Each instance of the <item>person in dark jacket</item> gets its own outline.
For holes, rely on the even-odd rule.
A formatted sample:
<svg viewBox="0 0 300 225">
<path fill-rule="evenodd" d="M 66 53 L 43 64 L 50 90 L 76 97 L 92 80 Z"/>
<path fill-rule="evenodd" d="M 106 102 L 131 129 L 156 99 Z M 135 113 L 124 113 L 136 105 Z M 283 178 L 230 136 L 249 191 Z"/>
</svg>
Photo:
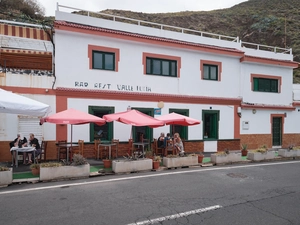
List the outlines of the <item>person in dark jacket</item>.
<svg viewBox="0 0 300 225">
<path fill-rule="evenodd" d="M 30 133 L 29 142 L 30 140 L 29 144 L 31 147 L 35 147 L 35 157 L 37 157 L 41 152 L 41 148 L 39 142 L 37 138 L 35 138 L 33 133 Z M 28 163 L 31 164 L 32 162 L 32 153 L 34 152 L 28 152 Z"/>
<path fill-rule="evenodd" d="M 157 144 L 158 148 L 164 148 L 165 147 L 165 143 L 164 138 L 165 140 L 165 134 L 163 132 L 159 135 L 161 136 L 157 139 Z"/>
</svg>

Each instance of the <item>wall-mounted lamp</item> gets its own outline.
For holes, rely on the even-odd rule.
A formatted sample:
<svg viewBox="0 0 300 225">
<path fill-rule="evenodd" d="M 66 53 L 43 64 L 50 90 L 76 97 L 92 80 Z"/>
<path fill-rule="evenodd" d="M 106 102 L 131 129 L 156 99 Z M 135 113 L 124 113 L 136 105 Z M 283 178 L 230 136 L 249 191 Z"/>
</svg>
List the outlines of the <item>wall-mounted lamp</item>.
<svg viewBox="0 0 300 225">
<path fill-rule="evenodd" d="M 287 117 L 287 113 L 285 111 L 284 116 L 285 117 Z"/>
<path fill-rule="evenodd" d="M 241 115 L 242 111 L 241 113 L 241 107 L 238 107 L 237 109 L 237 113 L 240 118 L 242 117 L 242 113 Z"/>
<path fill-rule="evenodd" d="M 163 101 L 159 101 L 157 105 L 159 109 L 160 108 L 163 108 L 164 106 L 164 102 Z"/>
<path fill-rule="evenodd" d="M 128 106 L 127 109 L 127 111 L 130 111 L 131 110 L 131 106 Z"/>
<path fill-rule="evenodd" d="M 46 89 L 45 88 L 45 92 L 48 92 L 50 90 Z"/>
</svg>

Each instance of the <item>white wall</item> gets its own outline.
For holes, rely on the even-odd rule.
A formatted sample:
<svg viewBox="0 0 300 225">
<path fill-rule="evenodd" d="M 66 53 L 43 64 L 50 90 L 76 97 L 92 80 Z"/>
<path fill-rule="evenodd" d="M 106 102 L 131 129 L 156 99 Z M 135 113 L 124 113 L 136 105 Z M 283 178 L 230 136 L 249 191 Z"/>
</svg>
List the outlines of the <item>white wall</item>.
<svg viewBox="0 0 300 225">
<path fill-rule="evenodd" d="M 275 105 L 288 105 L 292 104 L 292 96 L 293 92 L 292 87 L 293 89 L 292 82 L 293 76 L 292 69 L 274 66 L 262 65 L 251 63 L 242 63 L 242 73 L 241 96 L 243 97 L 243 101 L 251 103 Z M 257 92 L 252 91 L 252 82 L 250 82 L 251 74 L 257 74 L 264 75 L 277 76 L 282 78 L 281 89 L 281 93 Z"/>
<path fill-rule="evenodd" d="M 239 82 L 240 66 L 239 59 L 226 56 L 210 54 L 192 51 L 163 47 L 140 43 L 136 43 L 117 40 L 110 38 L 106 38 L 67 32 L 58 30 L 56 33 L 56 70 L 57 78 L 56 87 L 67 87 L 74 88 L 76 81 L 86 82 L 90 85 L 87 87 L 77 87 L 79 88 L 94 89 L 94 83 L 106 83 L 111 84 L 111 90 L 117 90 L 117 85 L 121 84 L 135 86 L 147 86 L 151 88 L 151 92 L 156 93 L 166 93 L 190 95 L 194 95 L 222 97 L 237 97 Z M 142 55 L 143 52 L 181 57 L 181 67 L 180 78 L 165 77 L 143 74 Z M 119 72 L 106 71 L 100 70 L 89 70 L 88 48 L 88 44 L 116 48 L 120 48 L 120 53 Z M 200 69 L 200 60 L 209 60 L 222 62 L 222 67 L 221 82 L 213 81 L 201 80 Z M 66 48 L 66 46 L 75 46 L 72 48 Z"/>
<path fill-rule="evenodd" d="M 11 141 L 15 139 L 18 132 L 18 115 L 16 114 L 12 114 L 0 113 L 0 141 Z M 55 96 L 51 95 L 51 96 L 44 95 L 22 94 L 24 96 L 38 101 L 46 104 L 50 105 L 52 112 L 49 113 L 49 115 L 55 113 L 56 109 Z M 43 126 L 44 139 L 47 140 L 56 140 L 56 129 L 55 125 L 47 123 L 46 122 Z"/>
<path fill-rule="evenodd" d="M 162 115 L 169 113 L 169 108 L 189 109 L 189 117 L 197 119 L 201 121 L 201 125 L 189 126 L 188 129 L 188 140 L 198 140 L 202 139 L 203 134 L 202 129 L 202 110 L 209 110 L 210 106 L 214 110 L 220 110 L 219 133 L 219 139 L 233 139 L 234 132 L 232 123 L 234 115 L 233 108 L 232 106 L 199 105 L 176 104 L 172 103 L 165 103 L 164 107 L 161 112 Z M 145 108 L 157 108 L 157 103 L 151 102 L 122 101 L 103 100 L 91 99 L 85 99 L 84 101 L 81 99 L 75 99 L 71 98 L 73 99 L 68 99 L 68 108 L 73 108 L 78 110 L 83 111 L 88 113 L 88 106 L 110 106 L 115 107 L 115 112 L 121 112 L 126 110 L 129 104 L 132 108 L 136 107 Z M 114 122 L 114 138 L 117 138 L 121 141 L 127 141 L 130 137 L 131 126 L 117 122 Z M 73 125 L 73 141 L 76 140 L 82 139 L 85 141 L 90 141 L 89 127 L 89 123 L 84 125 Z M 164 127 L 154 128 L 153 131 L 153 138 L 158 137 L 161 132 L 168 133 L 170 129 L 169 126 L 162 126 Z M 68 126 L 68 141 L 72 140 L 71 139 L 71 126 Z"/>
<path fill-rule="evenodd" d="M 291 111 L 283 110 L 264 110 L 256 109 L 256 113 L 254 114 L 252 113 L 252 109 L 243 109 L 242 112 L 240 127 L 241 134 L 271 134 L 271 114 L 282 114 L 286 113 L 287 116 L 284 119 L 284 133 L 288 134 L 289 133 L 299 133 L 300 121 L 300 111 L 300 107 L 297 107 L 296 110 Z M 248 130 L 244 129 L 243 128 L 243 121 L 248 121 L 249 123 L 249 128 Z"/>
</svg>

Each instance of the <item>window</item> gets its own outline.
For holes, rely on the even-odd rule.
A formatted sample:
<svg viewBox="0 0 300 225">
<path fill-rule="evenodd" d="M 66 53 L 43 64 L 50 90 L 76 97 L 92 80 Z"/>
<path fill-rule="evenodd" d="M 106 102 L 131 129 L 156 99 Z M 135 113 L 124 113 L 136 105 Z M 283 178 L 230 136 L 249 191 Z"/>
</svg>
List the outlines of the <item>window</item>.
<svg viewBox="0 0 300 225">
<path fill-rule="evenodd" d="M 221 81 L 222 63 L 220 62 L 204 60 L 200 60 L 200 61 L 201 79 L 206 80 Z"/>
<path fill-rule="evenodd" d="M 136 142 L 140 142 L 143 140 L 139 139 L 143 136 L 144 140 L 143 141 L 149 140 L 153 140 L 153 128 L 151 128 L 147 126 L 132 126 L 132 137 L 135 143 Z M 137 110 L 152 117 L 154 117 L 154 109 L 152 108 L 131 108 Z M 149 148 L 150 147 L 149 145 L 145 148 Z"/>
<path fill-rule="evenodd" d="M 202 112 L 203 128 L 203 139 L 218 139 L 218 131 L 219 115 L 219 111 L 211 110 L 205 110 Z"/>
<path fill-rule="evenodd" d="M 271 92 L 278 93 L 278 79 L 274 79 L 260 78 L 254 77 L 253 80 L 253 85 L 254 83 L 253 90 L 253 91 L 266 92 Z"/>
<path fill-rule="evenodd" d="M 88 45 L 88 51 L 89 65 L 89 69 L 94 69 L 110 71 L 118 72 L 118 66 L 120 59 L 120 50 L 116 48 L 113 48 L 102 46 Z"/>
<path fill-rule="evenodd" d="M 204 79 L 207 80 L 218 80 L 218 67 L 214 65 L 210 65 L 204 64 Z"/>
<path fill-rule="evenodd" d="M 182 140 L 188 140 L 188 126 L 174 125 L 170 125 L 170 132 L 172 136 L 176 133 L 180 133 L 179 134 Z M 169 112 L 169 113 L 176 112 L 174 113 L 180 114 L 185 116 L 189 116 L 189 110 L 187 109 L 171 109 L 170 107 Z"/>
<path fill-rule="evenodd" d="M 146 57 L 146 74 L 158 75 L 165 76 L 177 77 L 177 61 L 171 60 L 159 59 Z"/>
<path fill-rule="evenodd" d="M 40 144 L 43 139 L 43 126 L 39 126 L 40 118 L 36 117 L 24 116 L 19 116 L 18 131 L 18 133 L 21 133 L 29 142 L 29 134 L 32 133 L 34 134 L 35 138 L 37 138 Z"/>
<path fill-rule="evenodd" d="M 90 123 L 90 140 L 92 143 L 95 139 L 99 139 L 102 141 L 111 141 L 113 138 L 113 123 L 105 123 L 105 124 L 100 126 L 94 123 Z M 97 116 L 102 118 L 104 115 L 114 113 L 114 108 L 112 107 L 105 107 L 93 106 L 89 106 L 89 113 L 95 116 Z"/>
<path fill-rule="evenodd" d="M 93 59 L 93 63 L 92 68 L 95 69 L 110 70 L 114 71 L 115 69 L 115 54 L 113 53 L 103 52 L 97 51 L 93 51 L 92 55 Z"/>
</svg>

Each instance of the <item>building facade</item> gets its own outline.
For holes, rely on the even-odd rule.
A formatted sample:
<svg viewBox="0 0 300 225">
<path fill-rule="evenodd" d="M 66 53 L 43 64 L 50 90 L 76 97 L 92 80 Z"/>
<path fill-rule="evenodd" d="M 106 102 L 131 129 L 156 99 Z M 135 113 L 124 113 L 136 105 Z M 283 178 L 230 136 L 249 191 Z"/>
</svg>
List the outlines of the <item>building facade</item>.
<svg viewBox="0 0 300 225">
<path fill-rule="evenodd" d="M 182 138 L 186 140 L 186 152 L 238 150 L 242 143 L 247 143 L 250 148 L 256 148 L 262 145 L 269 147 L 285 147 L 291 144 L 299 144 L 298 108 L 299 104 L 293 100 L 293 69 L 298 67 L 298 63 L 294 62 L 291 50 L 242 42 L 238 37 L 231 37 L 129 19 L 120 18 L 115 16 L 89 13 L 82 15 L 64 12 L 62 6 L 56 11 L 55 32 L 55 80 L 53 76 L 44 87 L 32 86 L 27 90 L 36 97 L 35 91 L 45 92 L 45 87 L 49 91 L 43 94 L 42 101 L 52 106 L 53 113 L 72 108 L 87 112 L 101 117 L 106 114 L 124 111 L 129 107 L 155 117 L 173 112 L 192 117 L 201 121 L 200 125 L 187 127 L 175 126 L 166 126 L 158 128 L 134 127 L 117 122 L 109 123 L 100 127 L 93 124 L 73 126 L 73 140 L 82 139 L 87 143 L 92 143 L 94 139 L 109 140 L 115 138 L 124 143 L 123 153 L 127 151 L 125 146 L 133 130 L 133 138 L 137 139 L 142 132 L 147 139 L 157 138 L 161 132 L 170 133 L 179 132 Z M 70 127 L 63 125 L 43 124 L 44 139 L 54 141 L 66 139 L 70 140 Z M 14 91 L 25 90 L 24 83 L 2 83 L 6 88 Z M 51 155 L 55 156 L 54 146 Z"/>
</svg>

